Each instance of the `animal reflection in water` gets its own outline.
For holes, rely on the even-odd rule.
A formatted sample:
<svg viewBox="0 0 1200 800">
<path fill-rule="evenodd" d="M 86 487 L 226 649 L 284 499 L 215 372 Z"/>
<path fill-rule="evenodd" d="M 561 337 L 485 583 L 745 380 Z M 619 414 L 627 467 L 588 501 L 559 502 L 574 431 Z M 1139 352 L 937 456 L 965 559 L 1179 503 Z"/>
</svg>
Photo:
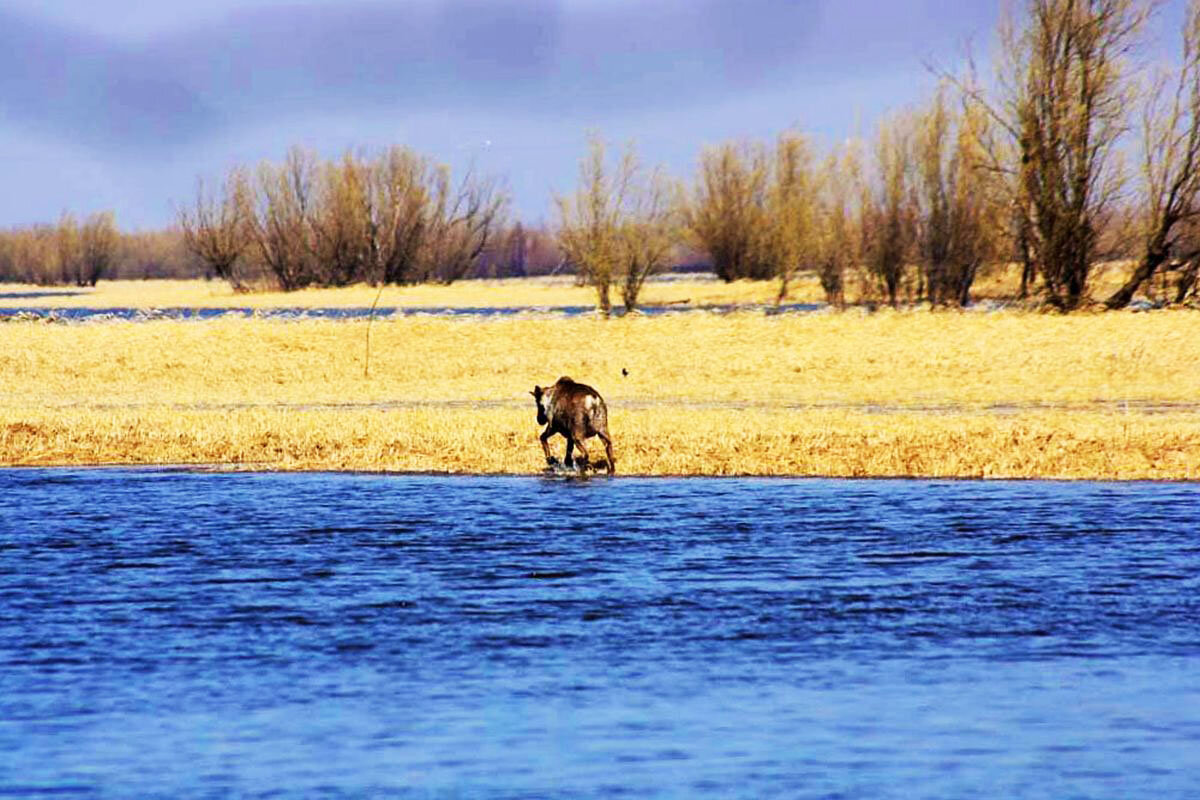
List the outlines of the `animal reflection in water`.
<svg viewBox="0 0 1200 800">
<path fill-rule="evenodd" d="M 581 473 L 587 469 L 589 461 L 585 440 L 597 435 L 604 443 L 606 451 L 606 468 L 609 475 L 615 473 L 615 459 L 607 425 L 607 408 L 604 400 L 595 389 L 565 376 L 559 378 L 555 384 L 545 388 L 538 386 L 531 392 L 537 403 L 537 422 L 547 428 L 539 435 L 548 467 L 557 467 L 558 461 L 551 453 L 548 440 L 557 433 L 568 439 L 564 462 L 566 467 L 577 466 Z M 573 452 L 578 447 L 579 457 L 573 460 Z"/>
</svg>

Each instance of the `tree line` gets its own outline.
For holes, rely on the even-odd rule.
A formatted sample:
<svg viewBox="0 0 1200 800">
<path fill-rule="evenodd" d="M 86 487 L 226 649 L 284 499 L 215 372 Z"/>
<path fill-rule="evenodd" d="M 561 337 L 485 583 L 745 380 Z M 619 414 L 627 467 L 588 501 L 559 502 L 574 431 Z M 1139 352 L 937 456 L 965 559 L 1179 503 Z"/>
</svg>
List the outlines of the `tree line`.
<svg viewBox="0 0 1200 800">
<path fill-rule="evenodd" d="M 941 71 L 937 92 L 916 107 L 885 117 L 869 135 L 824 148 L 799 131 L 786 131 L 770 142 L 732 141 L 702 150 L 694 177 L 683 182 L 641 162 L 632 144 L 614 155 L 599 136 L 593 137 L 573 191 L 554 197 L 557 218 L 551 230 L 528 228 L 508 220 L 508 197 L 500 180 L 469 171 L 463 176 L 403 146 L 327 160 L 296 147 L 280 162 L 231 169 L 217 187 L 198 184 L 194 199 L 177 209 L 178 228 L 170 232 L 195 267 L 240 289 L 443 282 L 470 277 L 570 272 L 595 289 L 598 307 L 607 315 L 617 293 L 627 309 L 635 308 L 648 277 L 682 261 L 704 260 L 721 279 L 775 280 L 784 299 L 800 274 L 815 274 L 830 304 L 843 305 L 848 295 L 874 302 L 966 306 L 978 276 L 1016 264 L 1021 272 L 1018 295 L 1068 312 L 1090 301 L 1097 264 L 1118 259 L 1132 262 L 1128 280 L 1102 302 L 1119 309 L 1153 278 L 1168 275 L 1173 302 L 1196 298 L 1200 253 L 1200 0 L 1189 0 L 1174 66 L 1156 70 L 1140 66 L 1148 22 L 1160 4 L 1154 0 L 1023 0 L 1004 15 L 989 79 L 970 61 L 962 73 Z M 0 233 L 0 276 L 92 283 L 114 264 L 112 215 L 95 215 L 79 226 L 67 217 L 56 227 Z"/>
<path fill-rule="evenodd" d="M 199 184 L 194 201 L 179 210 L 178 221 L 187 247 L 237 289 L 268 283 L 284 291 L 313 286 L 341 286 L 359 282 L 393 284 L 453 281 L 475 273 L 484 261 L 497 256 L 509 198 L 497 180 L 469 173 L 456 181 L 447 166 L 437 164 L 407 148 L 396 146 L 371 157 L 349 153 L 337 160 L 323 160 L 302 148 L 292 148 L 281 163 L 262 163 L 254 170 L 233 168 L 220 186 L 211 192 Z"/>
<path fill-rule="evenodd" d="M 982 81 L 972 63 L 964 74 L 943 73 L 940 89 L 920 107 L 884 118 L 870 137 L 845 142 L 822 152 L 800 132 L 785 132 L 774 142 L 729 142 L 703 150 L 691 185 L 677 185 L 669 204 L 658 172 L 641 169 L 631 148 L 606 167 L 603 142 L 596 139 L 581 166 L 577 192 L 558 199 L 561 247 L 597 290 L 598 306 L 607 311 L 611 285 L 622 285 L 628 307 L 645 275 L 670 260 L 662 254 L 664 241 L 690 242 L 705 252 L 721 279 L 778 279 L 781 299 L 800 270 L 815 273 L 829 302 L 841 306 L 850 283 L 861 297 L 891 303 L 926 301 L 935 306 L 965 306 L 976 278 L 986 269 L 1021 265 L 1020 295 L 1069 312 L 1087 301 L 1095 266 L 1103 261 L 1130 260 L 1135 266 L 1125 283 L 1102 302 L 1109 308 L 1122 308 L 1160 271 L 1172 273 L 1172 301 L 1196 298 L 1200 254 L 1200 0 L 1189 1 L 1176 66 L 1151 73 L 1136 67 L 1147 22 L 1159 3 L 1134 0 L 1027 0 L 1002 20 L 994 81 Z"/>
<path fill-rule="evenodd" d="M 64 214 L 56 224 L 27 226 L 0 230 L 0 281 L 21 282 L 30 284 L 92 286 L 102 278 L 134 279 L 195 277 L 203 272 L 203 265 L 184 246 L 178 231 L 121 232 L 117 229 L 112 212 L 97 212 L 80 221 L 70 214 Z"/>
<path fill-rule="evenodd" d="M 221 278 L 211 264 L 189 247 L 183 230 L 177 226 L 147 231 L 123 231 L 117 228 L 112 211 L 93 213 L 81 221 L 65 213 L 56 224 L 37 224 L 0 229 L 0 282 L 14 282 L 48 286 L 63 285 L 94 286 L 98 280 L 125 280 Z M 571 266 L 564 264 L 553 232 L 541 227 L 528 227 L 518 221 L 505 225 L 465 277 L 477 278 L 521 277 L 571 271 Z M 239 288 L 275 288 L 271 275 L 239 263 Z"/>
</svg>

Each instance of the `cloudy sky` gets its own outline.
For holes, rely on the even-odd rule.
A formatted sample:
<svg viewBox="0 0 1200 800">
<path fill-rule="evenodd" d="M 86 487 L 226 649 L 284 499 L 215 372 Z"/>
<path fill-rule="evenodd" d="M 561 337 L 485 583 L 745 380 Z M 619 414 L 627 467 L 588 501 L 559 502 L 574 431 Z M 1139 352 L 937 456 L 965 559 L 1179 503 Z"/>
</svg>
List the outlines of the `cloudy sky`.
<svg viewBox="0 0 1200 800">
<path fill-rule="evenodd" d="M 867 129 L 882 112 L 912 103 L 934 85 L 923 61 L 955 65 L 967 41 L 980 54 L 991 46 L 1000 0 L 308 0 L 184 0 L 155 4 L 117 0 L 0 0 L 0 226 L 55 220 L 64 209 L 79 214 L 111 208 L 124 228 L 153 228 L 171 221 L 173 204 L 187 200 L 198 176 L 217 179 L 231 166 L 278 158 L 295 143 L 332 157 L 346 149 L 404 144 L 460 168 L 468 163 L 507 179 L 517 215 L 531 222 L 549 218 L 552 192 L 570 190 L 590 130 L 616 142 L 635 140 L 645 159 L 689 175 L 701 147 L 730 138 L 769 138 L 788 127 L 799 128 L 828 143 Z M 1170 0 L 1164 19 L 1175 19 L 1183 0 Z"/>
</svg>

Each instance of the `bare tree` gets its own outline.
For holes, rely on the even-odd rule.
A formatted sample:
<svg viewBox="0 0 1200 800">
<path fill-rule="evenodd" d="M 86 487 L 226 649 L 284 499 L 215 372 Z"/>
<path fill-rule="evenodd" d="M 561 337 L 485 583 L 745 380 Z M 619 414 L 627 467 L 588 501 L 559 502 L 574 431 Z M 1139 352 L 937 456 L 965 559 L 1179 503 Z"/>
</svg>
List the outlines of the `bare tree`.
<svg viewBox="0 0 1200 800">
<path fill-rule="evenodd" d="M 1118 193 L 1123 175 L 1115 155 L 1126 128 L 1130 98 L 1127 63 L 1154 4 L 1130 0 L 1025 0 L 1023 24 L 1017 25 L 1010 15 L 1000 27 L 999 96 L 992 100 L 972 83 L 961 83 L 971 100 L 981 105 L 1007 137 L 1009 145 L 991 153 L 995 166 L 1009 173 L 1016 191 L 1015 214 L 1022 247 L 1028 257 L 1027 273 L 1040 272 L 1048 302 L 1066 311 L 1075 308 L 1083 301 L 1095 252 L 1097 220 Z"/>
<path fill-rule="evenodd" d="M 89 216 L 82 227 L 80 235 L 80 268 L 75 280 L 78 286 L 95 286 L 99 279 L 104 277 L 112 266 L 116 253 L 119 237 L 112 212 L 98 212 Z"/>
<path fill-rule="evenodd" d="M 368 232 L 370 221 L 369 165 L 347 152 L 339 162 L 322 164 L 318 169 L 316 199 L 310 214 L 316 281 L 323 285 L 342 286 L 363 279 L 371 262 L 370 239 Z"/>
<path fill-rule="evenodd" d="M 55 230 L 55 246 L 60 275 L 59 282 L 65 284 L 76 283 L 82 272 L 82 243 L 78 224 L 71 213 L 64 212 L 61 216 Z"/>
<path fill-rule="evenodd" d="M 872 181 L 864 183 L 861 196 L 862 222 L 861 230 L 863 254 L 867 270 L 874 278 L 892 306 L 896 307 L 914 236 L 914 220 L 911 167 L 912 157 L 910 120 L 895 118 L 881 122 L 877 131 L 875 147 L 876 174 Z"/>
<path fill-rule="evenodd" d="M 942 304 L 967 305 L 971 286 L 979 268 L 990 251 L 992 238 L 988 218 L 994 216 L 996 195 L 976 145 L 983 137 L 973 127 L 986 124 L 986 118 L 970 105 L 960 114 L 948 108 L 944 91 L 939 89 L 929 106 L 916 117 L 915 156 L 917 167 L 917 246 L 925 276 L 926 291 L 931 306 Z"/>
<path fill-rule="evenodd" d="M 38 224 L 0 231 L 0 280 L 16 280 L 47 285 L 73 284 L 86 286 L 101 278 L 114 279 L 182 278 L 195 276 L 200 271 L 182 245 L 182 233 L 173 229 L 122 234 L 116 227 L 110 211 L 89 216 L 81 228 L 70 215 L 64 215 L 59 225 Z"/>
<path fill-rule="evenodd" d="M 200 191 L 195 204 L 179 216 L 197 251 L 222 264 L 238 250 L 230 231 L 245 230 L 246 254 L 284 291 L 311 285 L 339 286 L 358 281 L 377 283 L 409 283 L 436 280 L 448 283 L 477 271 L 503 225 L 508 199 L 497 179 L 481 179 L 472 171 L 455 184 L 447 167 L 433 167 L 426 159 L 403 147 L 394 147 L 373 158 L 347 153 L 337 162 L 324 162 L 308 151 L 292 147 L 282 164 L 262 163 L 252 181 L 240 178 L 225 195 L 239 199 L 220 204 Z"/>
<path fill-rule="evenodd" d="M 435 280 L 448 284 L 463 277 L 475 268 L 502 224 L 508 201 L 507 195 L 495 179 L 480 179 L 470 170 L 457 186 L 453 186 L 449 168 L 442 166 L 434 171 L 431 182 L 429 214 L 425 235 L 426 240 L 422 280 Z"/>
<path fill-rule="evenodd" d="M 1183 264 L 1196 259 L 1196 253 L 1181 253 L 1180 249 L 1189 249 L 1181 240 L 1186 224 L 1200 214 L 1200 0 L 1191 0 L 1188 5 L 1182 39 L 1182 60 L 1172 82 L 1163 74 L 1156 78 L 1150 88 L 1141 114 L 1142 196 L 1141 252 L 1136 268 L 1125 284 L 1106 300 L 1109 309 L 1125 308 L 1139 289 L 1172 255 L 1181 256 Z"/>
<path fill-rule="evenodd" d="M 63 273 L 59 265 L 59 230 L 54 226 L 40 224 L 29 227 L 6 230 L 0 233 L 0 280 L 12 280 L 47 285 L 59 283 L 63 281 Z"/>
<path fill-rule="evenodd" d="M 677 237 L 677 200 L 674 186 L 661 168 L 655 168 L 648 173 L 635 163 L 635 173 L 627 199 L 626 214 L 619 231 L 618 244 L 618 276 L 621 282 L 622 301 L 627 313 L 637 307 L 643 286 L 649 277 L 666 269 L 675 250 Z"/>
<path fill-rule="evenodd" d="M 862 179 L 861 160 L 857 144 L 849 141 L 826 157 L 819 170 L 816 180 L 816 206 L 813 217 L 813 231 L 811 239 L 811 255 L 827 302 L 838 307 L 844 306 L 846 273 L 859 259 L 859 211 L 856 201 Z"/>
<path fill-rule="evenodd" d="M 598 308 L 605 317 L 611 313 L 611 289 L 614 283 L 620 285 L 626 311 L 635 309 L 642 286 L 647 277 L 665 266 L 674 244 L 673 227 L 674 210 L 670 184 L 660 170 L 646 171 L 640 164 L 632 145 L 627 147 L 614 168 L 609 169 L 604 141 L 595 135 L 589 143 L 589 154 L 581 161 L 579 185 L 573 195 L 556 197 L 559 214 L 558 241 L 564 256 L 596 291 Z"/>
<path fill-rule="evenodd" d="M 814 234 L 815 196 L 815 179 L 811 149 L 807 141 L 797 133 L 786 133 L 779 137 L 775 147 L 773 168 L 770 176 L 766 207 L 766 250 L 764 261 L 774 266 L 774 271 L 780 282 L 776 302 L 781 302 L 787 296 L 789 285 L 806 254 L 811 254 Z"/>
<path fill-rule="evenodd" d="M 525 269 L 527 275 L 552 275 L 564 267 L 565 259 L 561 250 L 554 225 L 542 223 L 535 226 L 524 226 L 524 232 L 527 242 L 525 249 Z"/>
<path fill-rule="evenodd" d="M 0 230 L 0 281 L 8 281 L 27 280 L 22 276 L 19 264 L 20 258 L 20 236 L 14 231 Z"/>
<path fill-rule="evenodd" d="M 1169 299 L 1176 304 L 1200 300 L 1200 216 L 1193 216 L 1179 222 L 1174 237 L 1173 254 L 1170 262 L 1174 275 L 1174 284 L 1171 288 L 1172 295 Z"/>
<path fill-rule="evenodd" d="M 182 279 L 204 274 L 205 265 L 185 247 L 182 231 L 174 227 L 157 230 L 121 233 L 114 263 L 108 277 L 114 279 Z"/>
<path fill-rule="evenodd" d="M 420 255 L 428 223 L 429 189 L 427 185 L 430 168 L 426 160 L 407 148 L 391 147 L 374 161 L 370 176 L 370 190 L 368 194 L 368 246 L 372 267 L 366 278 L 372 283 L 396 284 L 419 281 Z"/>
<path fill-rule="evenodd" d="M 314 279 L 311 262 L 314 249 L 311 239 L 310 215 L 312 210 L 316 161 L 312 153 L 293 147 L 280 167 L 266 162 L 258 167 L 252 208 L 247 214 L 251 236 L 258 255 L 281 289 L 288 291 L 310 285 Z"/>
<path fill-rule="evenodd" d="M 530 237 L 522 223 L 518 220 L 505 234 L 501 261 L 498 265 L 497 275 L 517 277 L 526 276 L 529 259 Z"/>
<path fill-rule="evenodd" d="M 177 215 L 185 247 L 205 264 L 214 275 L 229 282 L 236 291 L 245 288 L 237 265 L 248 244 L 246 220 L 248 180 L 243 170 L 233 169 L 222 185 L 218 196 L 205 191 L 204 183 L 198 180 L 195 197 L 191 204 L 177 209 Z"/>
<path fill-rule="evenodd" d="M 615 175 L 610 174 L 606 161 L 604 141 L 595 135 L 589 141 L 589 154 L 580 162 L 579 185 L 572 196 L 555 196 L 559 214 L 558 241 L 566 259 L 574 265 L 581 275 L 596 291 L 599 310 L 606 318 L 611 312 L 611 291 L 619 249 L 618 234 L 622 217 L 622 209 L 632 176 L 632 158 L 628 152 L 620 163 Z"/>
<path fill-rule="evenodd" d="M 727 281 L 743 278 L 767 279 L 775 276 L 775 268 L 764 257 L 766 249 L 766 208 L 770 169 L 766 149 L 759 145 L 728 143 L 703 151 L 697 182 L 684 207 L 685 224 L 701 248 L 709 254 L 718 277 Z"/>
</svg>

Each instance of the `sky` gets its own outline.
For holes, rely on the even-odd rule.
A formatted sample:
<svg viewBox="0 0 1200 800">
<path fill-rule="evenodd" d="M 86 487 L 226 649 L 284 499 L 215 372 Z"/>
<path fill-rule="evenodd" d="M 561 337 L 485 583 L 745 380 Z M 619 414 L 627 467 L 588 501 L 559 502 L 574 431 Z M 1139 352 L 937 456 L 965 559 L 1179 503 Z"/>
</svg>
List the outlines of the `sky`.
<svg viewBox="0 0 1200 800">
<path fill-rule="evenodd" d="M 310 0 L 178 0 L 159 3 L 113 0 L 0 0 L 0 227 L 54 221 L 62 214 L 112 210 L 124 230 L 162 228 L 194 194 L 197 180 L 218 181 L 231 167 L 281 159 L 292 144 L 310 148 L 325 156 L 402 144 L 462 171 L 468 166 L 506 181 L 516 217 L 533 224 L 553 221 L 552 195 L 572 190 L 590 133 L 617 144 L 634 141 L 643 160 L 683 177 L 693 174 L 701 148 L 730 139 L 772 139 L 786 129 L 801 130 L 825 145 L 869 130 L 880 116 L 924 99 L 937 83 L 926 63 L 956 69 L 968 45 L 984 61 L 993 41 L 1001 0 Z M 1185 0 L 1169 0 L 1160 24 L 1170 25 Z"/>
</svg>

